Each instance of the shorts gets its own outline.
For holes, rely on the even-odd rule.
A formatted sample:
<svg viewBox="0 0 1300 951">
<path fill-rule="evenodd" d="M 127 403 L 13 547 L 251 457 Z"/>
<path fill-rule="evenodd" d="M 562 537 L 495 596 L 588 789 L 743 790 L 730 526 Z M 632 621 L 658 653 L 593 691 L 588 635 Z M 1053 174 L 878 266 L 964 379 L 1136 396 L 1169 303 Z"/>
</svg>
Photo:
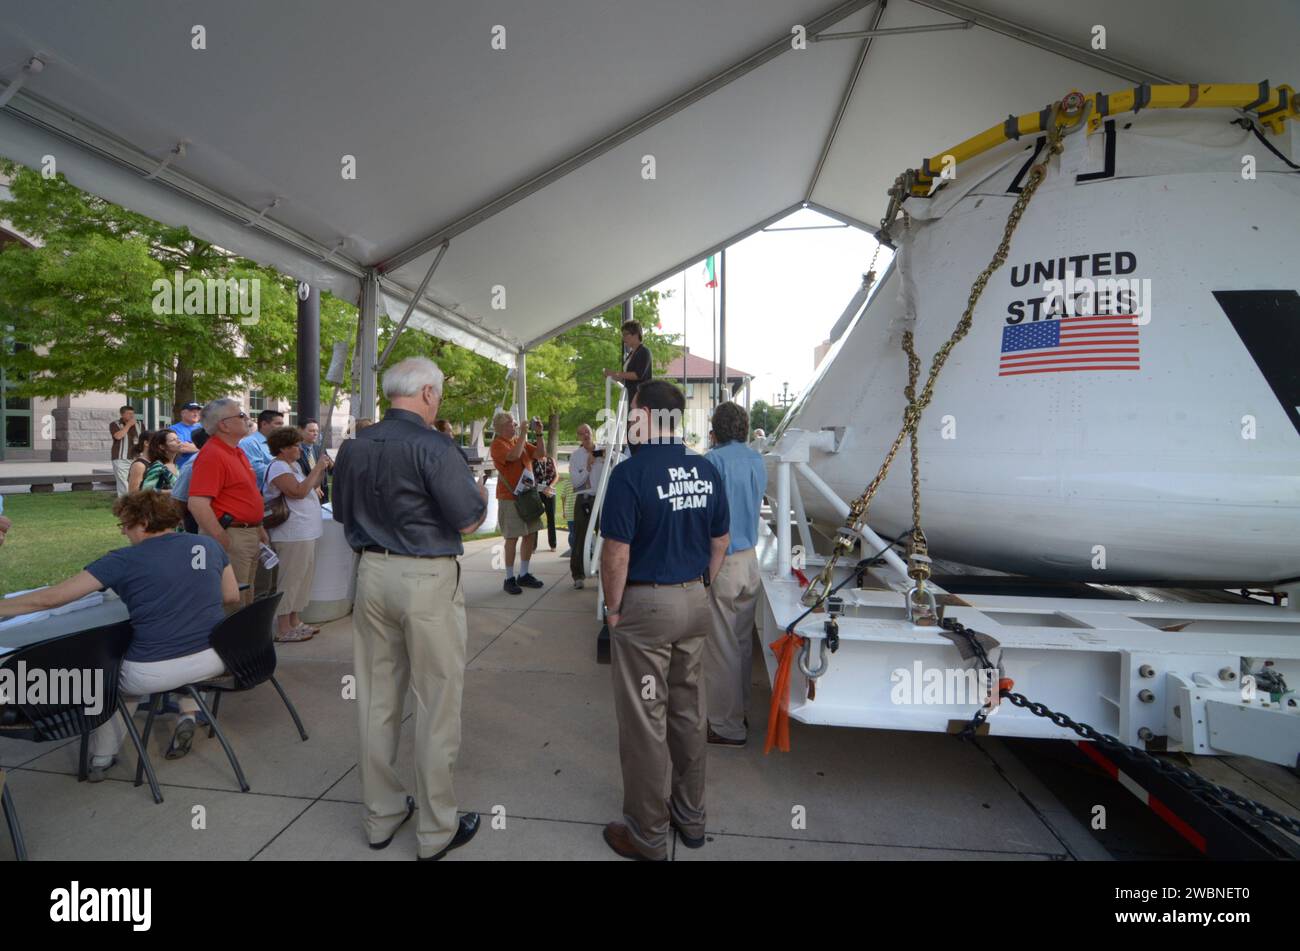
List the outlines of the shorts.
<svg viewBox="0 0 1300 951">
<path fill-rule="evenodd" d="M 543 525 L 542 517 L 526 522 L 518 515 L 516 499 L 498 499 L 498 527 L 503 537 L 508 539 L 524 537 L 539 531 Z"/>
</svg>

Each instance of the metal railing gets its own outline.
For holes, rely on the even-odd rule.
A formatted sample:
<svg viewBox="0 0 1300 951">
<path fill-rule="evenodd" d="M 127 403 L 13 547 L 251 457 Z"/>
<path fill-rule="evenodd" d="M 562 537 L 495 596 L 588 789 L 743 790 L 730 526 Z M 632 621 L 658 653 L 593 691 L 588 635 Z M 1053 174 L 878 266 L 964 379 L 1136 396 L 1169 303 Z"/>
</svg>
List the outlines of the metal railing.
<svg viewBox="0 0 1300 951">
<path fill-rule="evenodd" d="M 583 547 L 585 572 L 588 577 L 595 577 L 598 573 L 602 542 L 598 529 L 598 521 L 603 505 L 612 470 L 619 461 L 625 445 L 628 404 L 627 390 L 623 387 L 619 400 L 617 410 L 611 422 L 611 389 L 613 381 L 606 378 L 606 404 L 601 436 L 600 447 L 604 449 L 605 463 L 602 469 L 585 538 L 581 540 Z M 596 613 L 597 618 L 603 617 L 603 590 L 602 596 L 597 598 Z"/>
</svg>

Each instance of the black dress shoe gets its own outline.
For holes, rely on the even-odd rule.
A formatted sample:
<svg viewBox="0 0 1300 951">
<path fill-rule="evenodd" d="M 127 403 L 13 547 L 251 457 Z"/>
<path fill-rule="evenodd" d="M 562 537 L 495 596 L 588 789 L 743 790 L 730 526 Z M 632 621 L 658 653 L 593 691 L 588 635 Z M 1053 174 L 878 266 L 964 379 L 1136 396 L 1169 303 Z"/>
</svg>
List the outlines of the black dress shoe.
<svg viewBox="0 0 1300 951">
<path fill-rule="evenodd" d="M 514 595 L 518 595 L 522 594 L 522 589 L 514 577 L 506 578 L 503 584 L 503 590 L 508 593 Z"/>
<path fill-rule="evenodd" d="M 480 825 L 480 817 L 478 813 L 470 812 L 460 817 L 457 831 L 449 844 L 436 854 L 428 857 L 418 856 L 419 861 L 437 861 L 444 857 L 448 852 L 469 842 L 476 834 Z"/>
<path fill-rule="evenodd" d="M 370 843 L 370 848 L 374 850 L 381 850 L 386 848 L 390 845 L 398 831 L 405 822 L 409 820 L 415 811 L 416 805 L 415 801 L 412 797 L 408 796 L 406 800 L 407 811 L 405 817 L 402 819 L 389 837 L 381 842 L 377 843 Z"/>
<path fill-rule="evenodd" d="M 680 840 L 685 847 L 692 849 L 697 849 L 702 847 L 706 842 L 706 838 L 704 835 L 698 836 L 691 836 L 685 832 L 672 815 L 671 806 L 669 806 L 669 812 L 670 824 L 677 833 Z"/>
<path fill-rule="evenodd" d="M 517 581 L 520 586 L 531 588 L 542 588 L 546 585 L 530 573 L 519 575 Z"/>
<path fill-rule="evenodd" d="M 746 746 L 747 739 L 729 739 L 716 734 L 710 725 L 707 734 L 707 744 L 738 748 Z"/>
</svg>

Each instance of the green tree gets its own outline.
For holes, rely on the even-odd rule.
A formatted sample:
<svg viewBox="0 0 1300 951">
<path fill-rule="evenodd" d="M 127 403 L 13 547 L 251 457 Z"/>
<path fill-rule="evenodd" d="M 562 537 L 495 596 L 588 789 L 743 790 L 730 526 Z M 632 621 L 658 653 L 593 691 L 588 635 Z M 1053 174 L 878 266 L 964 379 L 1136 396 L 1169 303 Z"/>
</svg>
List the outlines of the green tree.
<svg viewBox="0 0 1300 951">
<path fill-rule="evenodd" d="M 435 361 L 444 375 L 443 399 L 439 415 L 452 423 L 469 424 L 489 418 L 505 393 L 505 367 L 456 344 L 409 328 L 400 335 L 386 366 L 390 366 L 402 359 L 413 356 L 425 356 Z M 396 322 L 386 317 L 380 317 L 378 352 L 382 353 L 392 336 Z M 388 405 L 380 393 L 381 411 L 386 410 Z"/>
<path fill-rule="evenodd" d="M 0 324 L 10 325 L 9 336 L 29 347 L 5 358 L 14 375 L 25 380 L 16 395 L 50 397 L 81 394 L 88 391 L 125 392 L 152 398 L 171 392 L 174 411 L 186 402 L 223 396 L 246 384 L 278 399 L 296 396 L 296 303 L 295 281 L 193 236 L 187 228 L 164 225 L 78 189 L 61 176 L 49 178 L 0 157 L 0 170 L 10 177 L 10 200 L 0 202 L 0 216 L 41 243 L 35 249 L 13 243 L 0 252 Z M 213 313 L 165 312 L 154 281 L 172 283 L 178 271 L 183 279 L 256 280 L 259 298 L 256 322 L 231 299 Z M 334 339 L 353 340 L 356 307 L 325 293 L 321 302 L 321 361 L 327 364 Z M 322 403 L 330 401 L 332 390 L 322 388 Z"/>
<path fill-rule="evenodd" d="M 750 429 L 763 429 L 769 437 L 779 424 L 784 415 L 784 411 L 781 407 L 773 406 L 762 400 L 756 400 L 751 404 L 750 417 Z"/>
</svg>

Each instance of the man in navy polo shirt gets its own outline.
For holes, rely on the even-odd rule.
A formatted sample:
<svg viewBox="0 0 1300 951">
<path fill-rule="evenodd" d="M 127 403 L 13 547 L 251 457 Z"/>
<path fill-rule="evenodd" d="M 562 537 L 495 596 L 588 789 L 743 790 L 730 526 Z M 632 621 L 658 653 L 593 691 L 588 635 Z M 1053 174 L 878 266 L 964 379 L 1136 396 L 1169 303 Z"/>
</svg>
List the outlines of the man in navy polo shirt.
<svg viewBox="0 0 1300 951">
<path fill-rule="evenodd" d="M 653 860 L 666 859 L 669 824 L 676 829 L 683 844 L 694 849 L 704 845 L 705 816 L 704 799 L 707 720 L 701 682 L 705 643 L 711 629 L 711 610 L 706 586 L 722 565 L 729 542 L 729 512 L 723 482 L 712 464 L 683 445 L 685 399 L 680 389 L 665 381 L 650 381 L 638 387 L 629 418 L 629 437 L 641 448 L 611 472 L 600 519 L 603 542 L 600 575 L 611 636 L 612 669 L 624 790 L 623 822 L 609 823 L 602 834 L 612 849 L 623 857 Z M 673 789 L 668 803 L 663 799 L 663 780 L 671 759 Z"/>
</svg>

